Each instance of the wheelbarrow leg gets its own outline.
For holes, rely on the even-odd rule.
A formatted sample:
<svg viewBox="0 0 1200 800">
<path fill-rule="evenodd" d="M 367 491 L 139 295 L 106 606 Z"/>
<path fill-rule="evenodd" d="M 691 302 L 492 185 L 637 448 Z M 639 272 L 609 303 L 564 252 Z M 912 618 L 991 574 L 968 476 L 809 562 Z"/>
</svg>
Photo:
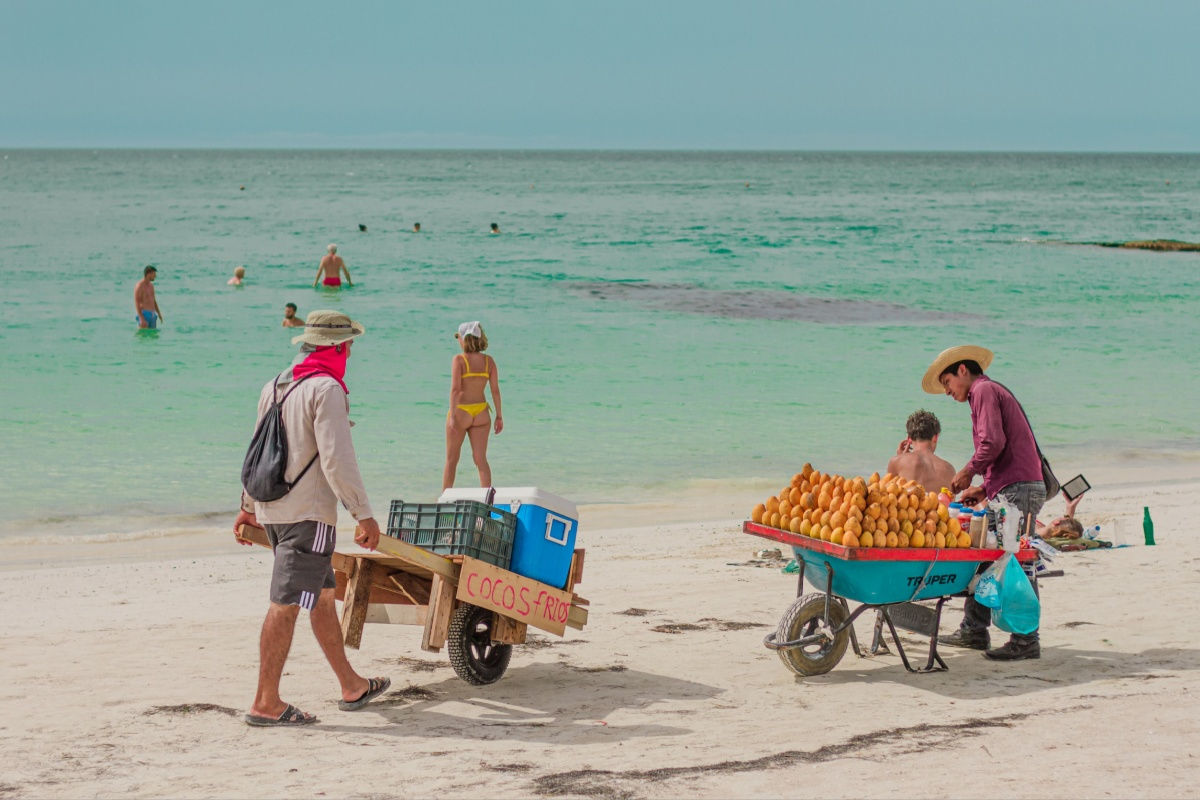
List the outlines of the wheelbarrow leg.
<svg viewBox="0 0 1200 800">
<path fill-rule="evenodd" d="M 924 667 L 915 668 L 910 664 L 893 622 L 885 607 L 881 609 L 883 618 L 886 623 L 903 664 L 907 671 L 915 673 L 923 673 L 948 670 L 948 667 L 937 652 L 937 635 L 938 625 L 943 604 L 950 598 L 942 596 L 937 602 L 933 632 L 930 638 L 930 645 L 928 658 Z"/>
</svg>

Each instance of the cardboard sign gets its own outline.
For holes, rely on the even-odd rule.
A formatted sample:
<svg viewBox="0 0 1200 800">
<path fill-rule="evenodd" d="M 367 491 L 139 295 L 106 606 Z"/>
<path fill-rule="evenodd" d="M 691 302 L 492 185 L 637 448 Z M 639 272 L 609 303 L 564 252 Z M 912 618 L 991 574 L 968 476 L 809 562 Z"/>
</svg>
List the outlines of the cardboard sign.
<svg viewBox="0 0 1200 800">
<path fill-rule="evenodd" d="M 528 625 L 560 636 L 564 634 L 571 607 L 571 594 L 473 558 L 465 557 L 461 565 L 456 596 L 458 600 L 488 609 Z"/>
</svg>

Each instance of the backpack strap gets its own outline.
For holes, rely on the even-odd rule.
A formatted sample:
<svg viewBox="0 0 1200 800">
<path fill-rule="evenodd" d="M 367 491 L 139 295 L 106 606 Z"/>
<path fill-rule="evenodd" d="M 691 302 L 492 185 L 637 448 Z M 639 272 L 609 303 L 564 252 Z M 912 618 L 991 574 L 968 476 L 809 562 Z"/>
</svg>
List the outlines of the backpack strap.
<svg viewBox="0 0 1200 800">
<path fill-rule="evenodd" d="M 301 383 L 317 373 L 311 373 L 293 381 L 282 397 L 275 401 L 277 406 L 282 407 L 283 403 L 296 387 Z M 288 483 L 289 489 L 297 484 L 313 465 L 319 456 L 319 449 L 294 480 Z M 285 373 L 281 373 L 277 377 L 273 389 L 274 396 L 278 396 L 278 379 Z"/>
</svg>

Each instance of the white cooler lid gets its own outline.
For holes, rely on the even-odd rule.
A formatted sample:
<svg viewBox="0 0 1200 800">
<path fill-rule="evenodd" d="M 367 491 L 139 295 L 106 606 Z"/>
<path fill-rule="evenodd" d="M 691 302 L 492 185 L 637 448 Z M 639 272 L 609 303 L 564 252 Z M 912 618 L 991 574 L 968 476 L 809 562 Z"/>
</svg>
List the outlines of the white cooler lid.
<svg viewBox="0 0 1200 800">
<path fill-rule="evenodd" d="M 578 520 L 578 513 L 576 504 L 567 499 L 535 487 L 495 487 L 494 503 L 499 504 L 511 505 L 515 502 L 537 505 L 557 514 Z M 437 502 L 453 502 L 457 500 L 474 500 L 485 503 L 488 489 L 480 488 L 452 488 L 444 491 Z"/>
</svg>

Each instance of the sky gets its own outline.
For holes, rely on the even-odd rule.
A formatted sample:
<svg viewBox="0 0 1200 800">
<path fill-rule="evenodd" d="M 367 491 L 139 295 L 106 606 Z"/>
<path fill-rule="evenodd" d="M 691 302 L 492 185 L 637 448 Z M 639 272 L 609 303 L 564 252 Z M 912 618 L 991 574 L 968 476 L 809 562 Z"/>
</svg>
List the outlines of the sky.
<svg viewBox="0 0 1200 800">
<path fill-rule="evenodd" d="M 1199 151 L 1200 3 L 1195 0 L 1037 0 L 719 2 L 712 0 L 422 2 L 161 0 L 0 0 L 0 147 L 219 147 L 1151 151 Z"/>
</svg>

